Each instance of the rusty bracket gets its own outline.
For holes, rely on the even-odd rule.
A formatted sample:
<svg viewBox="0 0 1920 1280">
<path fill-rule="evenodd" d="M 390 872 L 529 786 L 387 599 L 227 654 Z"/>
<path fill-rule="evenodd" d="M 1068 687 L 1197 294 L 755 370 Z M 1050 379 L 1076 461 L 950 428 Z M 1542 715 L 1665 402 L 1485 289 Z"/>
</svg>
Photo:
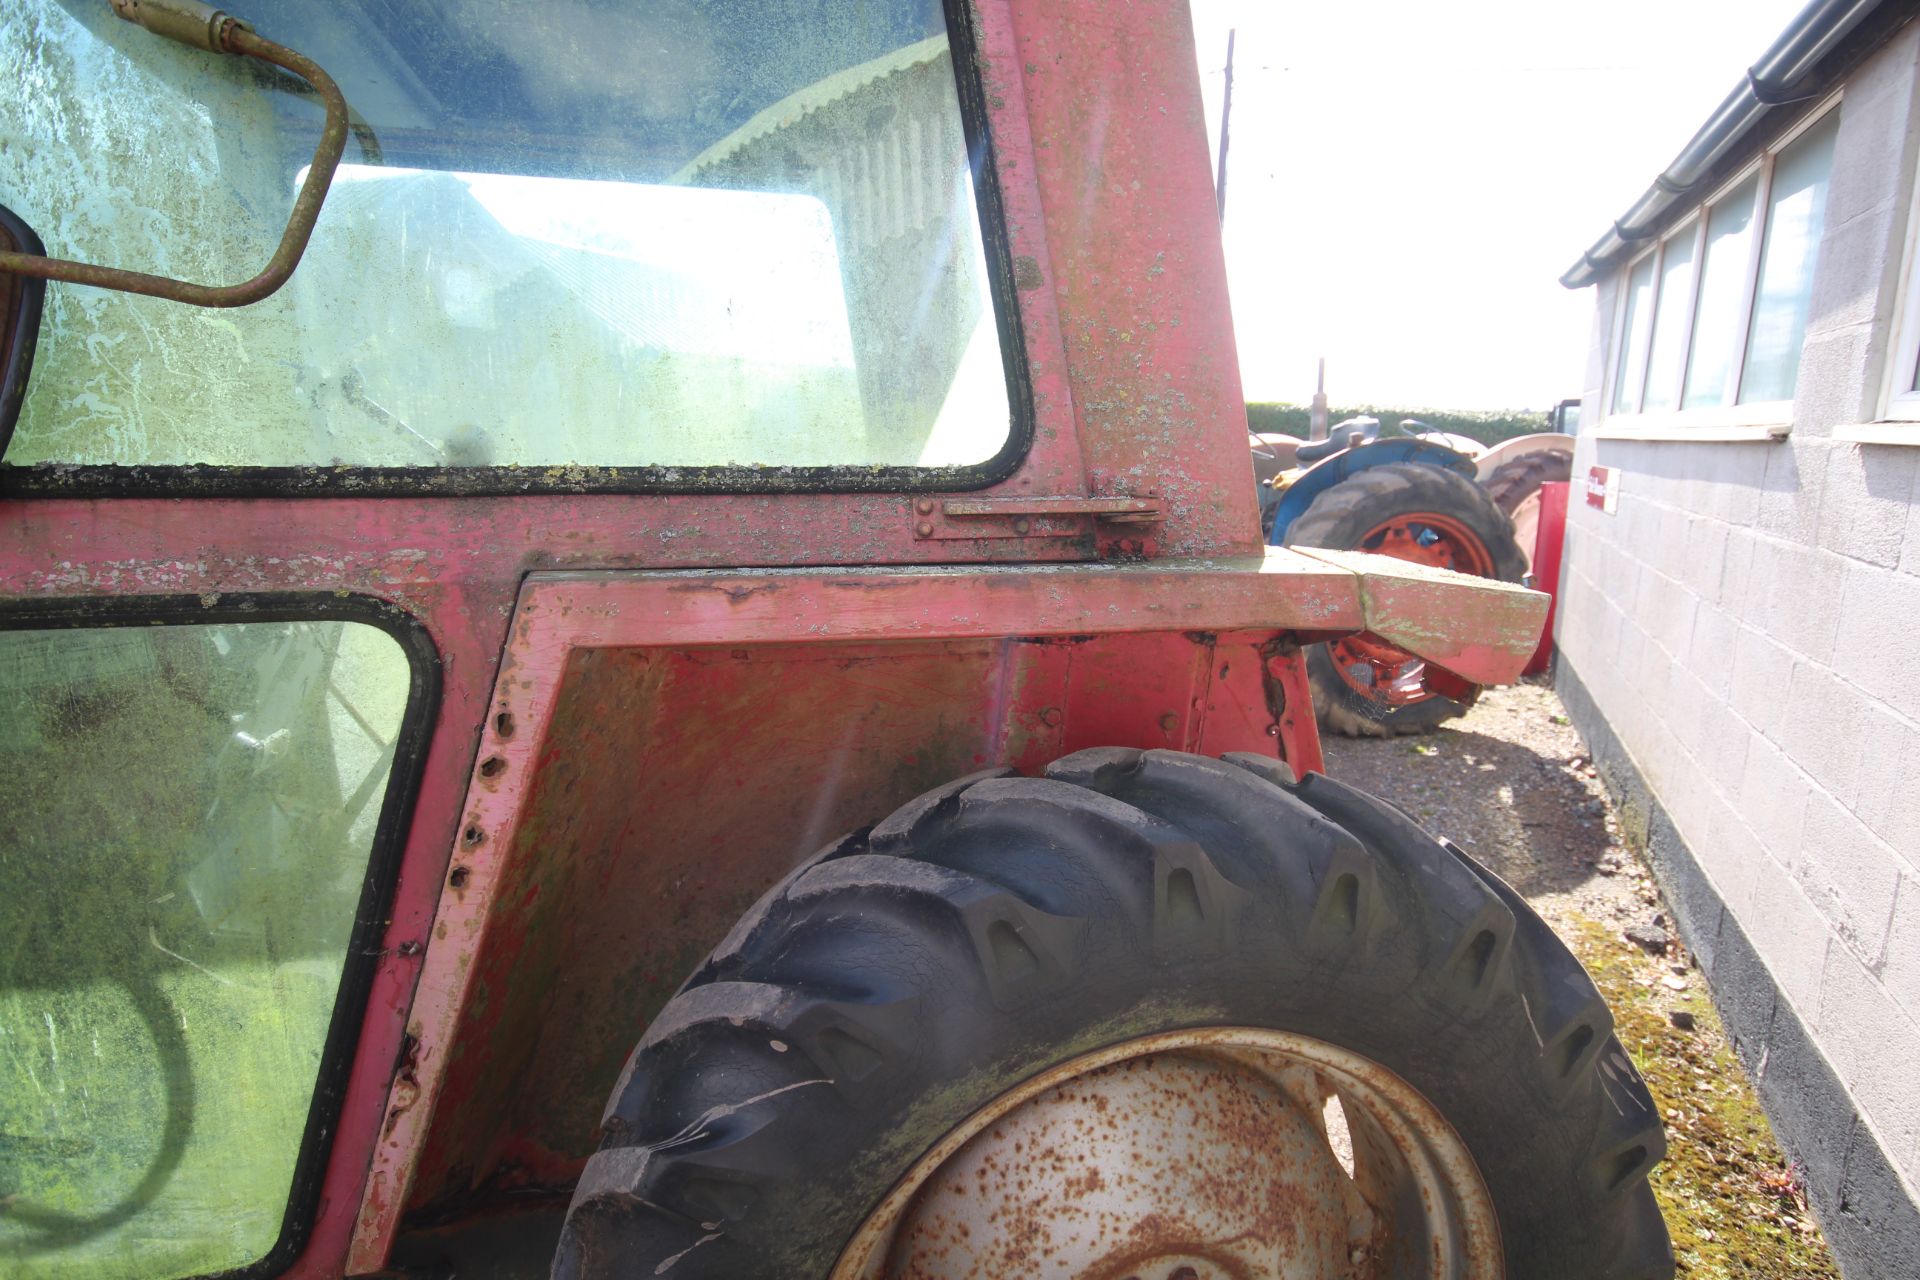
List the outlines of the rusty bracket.
<svg viewBox="0 0 1920 1280">
<path fill-rule="evenodd" d="M 1041 497 L 1003 498 L 982 497 L 961 499 L 920 498 L 914 505 L 914 531 L 917 540 L 965 539 L 1082 538 L 1096 531 L 1098 525 L 1155 525 L 1166 519 L 1165 502 L 1153 497 Z"/>
</svg>

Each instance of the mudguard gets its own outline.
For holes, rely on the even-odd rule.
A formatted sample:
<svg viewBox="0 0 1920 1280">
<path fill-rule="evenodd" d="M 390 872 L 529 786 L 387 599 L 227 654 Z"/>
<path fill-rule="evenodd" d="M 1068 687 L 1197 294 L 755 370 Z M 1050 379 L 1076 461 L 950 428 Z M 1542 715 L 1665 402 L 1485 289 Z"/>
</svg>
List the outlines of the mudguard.
<svg viewBox="0 0 1920 1280">
<path fill-rule="evenodd" d="M 1575 439 L 1572 435 L 1555 432 L 1546 432 L 1518 437 L 1501 442 L 1479 455 L 1476 466 L 1478 479 L 1484 483 L 1501 465 L 1515 458 L 1541 452 L 1563 452 L 1570 455 L 1574 451 Z"/>
<path fill-rule="evenodd" d="M 1279 500 L 1268 540 L 1271 545 L 1284 545 L 1288 528 L 1308 507 L 1319 494 L 1359 471 L 1388 463 L 1414 462 L 1437 466 L 1454 471 L 1470 479 L 1476 479 L 1475 462 L 1452 450 L 1419 438 L 1390 437 L 1375 439 L 1317 463 L 1293 480 Z"/>
</svg>

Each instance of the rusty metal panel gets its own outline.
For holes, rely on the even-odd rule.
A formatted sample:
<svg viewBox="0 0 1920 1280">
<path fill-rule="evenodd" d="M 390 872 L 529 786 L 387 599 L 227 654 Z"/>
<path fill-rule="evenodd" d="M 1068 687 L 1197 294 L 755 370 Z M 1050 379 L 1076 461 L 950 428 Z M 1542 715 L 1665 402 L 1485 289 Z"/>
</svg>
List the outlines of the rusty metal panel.
<svg viewBox="0 0 1920 1280">
<path fill-rule="evenodd" d="M 823 842 L 940 782 L 990 764 L 1033 768 L 1087 744 L 1283 753 L 1303 772 L 1320 764 L 1294 642 L 1299 635 L 1391 623 L 1396 592 L 1425 591 L 1428 603 L 1480 599 L 1483 583 L 1367 556 L 1342 566 L 1275 549 L 1258 558 L 1198 563 L 1020 569 L 536 575 L 523 588 L 414 1011 L 409 1074 L 396 1090 L 373 1170 L 388 1198 L 375 1211 L 390 1233 L 401 1204 L 447 1213 L 498 1192 L 566 1187 L 592 1145 L 601 1097 L 654 1010 L 760 892 Z M 1522 662 L 1533 640 L 1494 630 L 1480 648 Z"/>
<path fill-rule="evenodd" d="M 1289 645 L 1267 657 L 1265 667 L 1268 703 L 1277 709 L 1277 730 L 1281 745 L 1281 758 L 1288 762 L 1299 777 L 1311 772 L 1326 772 L 1318 731 L 1317 714 L 1312 702 L 1311 688 L 1302 654 L 1296 646 Z"/>
<path fill-rule="evenodd" d="M 1097 645 L 1082 646 L 1074 653 L 1069 682 L 1066 731 L 1061 742 L 1063 754 L 1088 747 L 1115 744 L 1186 750 L 1197 741 L 1206 717 L 1206 695 L 1211 664 L 1211 643 L 1175 632 L 1114 636 Z"/>
<path fill-rule="evenodd" d="M 1524 674 L 1531 675 L 1546 671 L 1554 653 L 1554 622 L 1561 577 L 1569 500 L 1572 487 L 1571 481 L 1547 481 L 1541 485 L 1536 528 L 1536 546 L 1532 548 L 1533 578 L 1537 588 L 1547 593 L 1551 601 L 1546 616 L 1538 649 L 1529 661 Z"/>
<path fill-rule="evenodd" d="M 1029 280 L 1049 287 L 1056 298 L 1090 493 L 1154 494 L 1165 500 L 1170 515 L 1162 536 L 1167 555 L 1243 554 L 1259 543 L 1257 501 L 1245 443 L 1246 422 L 1212 180 L 1212 167 L 1188 7 L 1178 0 L 1152 0 L 1124 5 L 1014 5 L 1015 55 L 989 68 L 989 94 L 1020 84 L 1029 108 L 1038 186 L 1051 254 L 1050 275 L 1037 268 Z"/>
<path fill-rule="evenodd" d="M 434 1126 L 421 1159 L 416 1201 L 531 1186 L 567 1187 L 591 1148 L 606 1090 L 642 1029 L 698 961 L 767 887 L 824 844 L 931 787 L 1001 758 L 999 709 L 1020 683 L 1002 641 L 903 645 L 575 649 L 564 667 L 517 828 L 493 893 L 493 911 L 449 1057 L 438 1110 L 453 1122 Z"/>
<path fill-rule="evenodd" d="M 1309 703 L 1289 709 L 1288 694 L 1279 674 L 1289 663 L 1304 672 L 1298 652 L 1262 633 L 1221 634 L 1212 654 L 1205 720 L 1198 739 L 1189 749 L 1204 755 L 1220 755 L 1230 752 L 1276 753 L 1302 772 L 1319 768 L 1317 728 Z M 1301 732 L 1306 725 L 1315 725 L 1311 735 Z M 1304 714 L 1304 723 L 1294 718 L 1295 712 Z"/>
<path fill-rule="evenodd" d="M 486 926 L 467 960 L 471 977 L 446 1045 L 424 1044 L 422 1056 L 446 1063 L 413 1177 L 412 1209 L 436 1218 L 481 1211 L 508 1195 L 566 1191 L 593 1148 L 605 1094 L 632 1045 L 669 995 L 764 890 L 823 845 L 942 782 L 1002 762 L 1035 770 L 1059 755 L 1091 744 L 1275 751 L 1264 714 L 1248 720 L 1234 701 L 1261 682 L 1264 636 L 1240 635 L 1229 648 L 1209 634 L 1157 633 L 893 643 L 571 648 L 545 725 L 530 725 L 529 765 L 511 838 L 492 870 Z M 476 778 L 477 788 L 511 787 L 518 761 L 486 754 Z M 455 866 L 471 866 L 490 840 L 484 815 L 471 824 Z M 456 898 L 480 889 L 471 872 L 452 889 Z"/>
<path fill-rule="evenodd" d="M 869 820 L 934 783 L 1003 759 L 1035 767 L 1083 741 L 1189 746 L 1203 730 L 1193 699 L 1214 667 L 1210 639 L 1184 631 L 1134 634 L 1180 621 L 1200 632 L 1292 617 L 1316 626 L 1359 621 L 1351 574 L 1286 556 L 1170 573 L 1153 565 L 977 574 L 956 572 L 558 575 L 530 579 L 512 629 L 410 1024 L 410 1046 L 380 1139 L 362 1222 L 365 1253 L 383 1252 L 403 1203 L 442 1204 L 479 1186 L 563 1185 L 586 1148 L 606 1084 L 649 1014 L 746 904 L 830 829 Z M 663 919 L 659 888 L 678 879 L 692 888 Z M 1161 718 L 1182 706 L 1192 722 L 1166 731 Z M 1258 649 L 1251 635 L 1236 642 L 1251 666 Z"/>
</svg>

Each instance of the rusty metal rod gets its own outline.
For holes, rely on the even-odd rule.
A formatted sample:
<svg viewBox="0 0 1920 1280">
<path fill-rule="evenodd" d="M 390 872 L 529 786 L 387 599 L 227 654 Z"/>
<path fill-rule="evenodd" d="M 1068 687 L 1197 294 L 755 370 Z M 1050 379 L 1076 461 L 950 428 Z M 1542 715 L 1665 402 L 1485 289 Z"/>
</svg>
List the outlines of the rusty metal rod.
<svg viewBox="0 0 1920 1280">
<path fill-rule="evenodd" d="M 308 82 L 325 102 L 326 118 L 309 172 L 297 196 L 283 237 L 264 269 L 250 279 L 233 285 L 212 286 L 135 271 L 51 257 L 0 251 L 0 271 L 159 297 L 203 307 L 221 308 L 245 306 L 272 295 L 289 279 L 305 251 L 344 148 L 349 129 L 349 108 L 337 84 L 321 67 L 303 55 L 261 37 L 240 20 L 203 5 L 151 0 L 113 0 L 114 12 L 159 34 L 197 48 L 255 58 L 279 67 Z"/>
</svg>

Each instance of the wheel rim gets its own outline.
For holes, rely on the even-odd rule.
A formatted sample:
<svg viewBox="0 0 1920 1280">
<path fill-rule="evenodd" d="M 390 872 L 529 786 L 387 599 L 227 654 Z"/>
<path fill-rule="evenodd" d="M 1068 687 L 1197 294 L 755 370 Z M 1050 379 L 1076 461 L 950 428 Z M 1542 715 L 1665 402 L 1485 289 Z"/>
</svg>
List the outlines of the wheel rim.
<svg viewBox="0 0 1920 1280">
<path fill-rule="evenodd" d="M 1443 514 L 1423 511 L 1400 514 L 1379 523 L 1363 535 L 1355 549 L 1483 577 L 1494 575 L 1493 557 L 1482 539 L 1461 521 Z"/>
<path fill-rule="evenodd" d="M 861 1225 L 831 1274 L 831 1280 L 947 1280 L 1014 1275 L 1082 1280 L 1370 1280 L 1391 1276 L 1484 1280 L 1504 1273 L 1496 1218 L 1486 1188 L 1465 1146 L 1434 1106 L 1395 1073 L 1352 1052 L 1307 1037 L 1257 1028 L 1203 1028 L 1140 1038 L 1063 1063 L 1006 1093 L 949 1134 L 915 1165 Z"/>
<path fill-rule="evenodd" d="M 1495 576 L 1493 557 L 1483 540 L 1461 521 L 1437 512 L 1402 513 L 1379 523 L 1364 534 L 1355 549 L 1483 577 Z M 1346 637 L 1329 644 L 1329 652 L 1341 680 L 1366 700 L 1397 708 L 1439 696 L 1427 688 L 1425 663 L 1407 652 L 1367 635 Z"/>
</svg>

